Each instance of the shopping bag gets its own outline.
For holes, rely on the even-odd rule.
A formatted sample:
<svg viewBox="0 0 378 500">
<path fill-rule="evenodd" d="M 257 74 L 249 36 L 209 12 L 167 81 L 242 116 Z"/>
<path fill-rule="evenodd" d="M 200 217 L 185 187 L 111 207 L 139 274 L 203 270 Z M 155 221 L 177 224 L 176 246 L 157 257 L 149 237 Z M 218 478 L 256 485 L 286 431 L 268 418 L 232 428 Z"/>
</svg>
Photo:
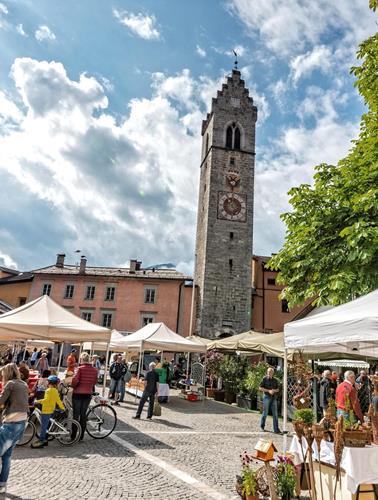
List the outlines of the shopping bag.
<svg viewBox="0 0 378 500">
<path fill-rule="evenodd" d="M 153 415 L 156 416 L 161 416 L 161 406 L 158 401 L 156 401 L 154 402 Z"/>
</svg>

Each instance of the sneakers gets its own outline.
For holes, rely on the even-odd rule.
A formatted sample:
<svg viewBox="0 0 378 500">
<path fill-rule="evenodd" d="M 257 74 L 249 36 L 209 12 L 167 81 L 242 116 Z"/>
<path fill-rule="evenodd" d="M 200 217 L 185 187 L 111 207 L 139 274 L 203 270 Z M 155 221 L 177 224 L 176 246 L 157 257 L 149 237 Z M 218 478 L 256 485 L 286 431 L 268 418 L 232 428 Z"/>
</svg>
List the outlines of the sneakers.
<svg viewBox="0 0 378 500">
<path fill-rule="evenodd" d="M 147 416 L 147 419 L 151 420 L 153 418 L 151 416 Z"/>
<path fill-rule="evenodd" d="M 138 415 L 136 415 L 131 418 L 135 419 L 140 419 L 140 416 Z"/>
<path fill-rule="evenodd" d="M 262 427 L 260 427 L 261 432 L 266 432 L 264 428 Z"/>
<path fill-rule="evenodd" d="M 6 483 L 5 485 L 1 485 L 0 488 L 0 495 L 5 495 L 6 493 Z"/>
<path fill-rule="evenodd" d="M 118 401 L 114 401 L 112 404 L 112 406 L 120 406 L 119 402 Z"/>
<path fill-rule="evenodd" d="M 48 444 L 47 440 L 45 441 L 38 440 L 31 444 L 31 448 L 35 449 L 42 448 L 46 446 L 48 446 Z"/>
<path fill-rule="evenodd" d="M 280 431 L 282 430 L 277 429 L 279 430 L 273 432 L 276 434 L 282 435 L 283 433 Z"/>
</svg>

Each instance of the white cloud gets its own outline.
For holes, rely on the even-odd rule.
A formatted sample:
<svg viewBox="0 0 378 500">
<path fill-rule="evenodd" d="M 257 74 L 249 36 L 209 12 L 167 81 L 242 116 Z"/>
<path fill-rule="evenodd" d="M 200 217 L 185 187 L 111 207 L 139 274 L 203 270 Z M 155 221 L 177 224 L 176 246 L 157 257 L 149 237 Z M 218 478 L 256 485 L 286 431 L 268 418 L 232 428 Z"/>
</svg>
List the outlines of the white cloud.
<svg viewBox="0 0 378 500">
<path fill-rule="evenodd" d="M 144 39 L 149 40 L 156 40 L 160 38 L 160 33 L 156 27 L 156 19 L 154 15 L 144 15 L 141 13 L 136 14 L 125 11 L 119 11 L 115 8 L 113 11 L 114 16 L 118 19 L 120 23 L 129 28 L 131 32 Z"/>
<path fill-rule="evenodd" d="M 242 46 L 244 45 L 237 44 L 236 46 L 230 49 L 226 49 L 219 47 L 213 47 L 213 50 L 218 53 L 221 54 L 231 57 L 235 57 L 234 51 L 236 52 L 238 57 L 241 57 L 245 55 L 247 51 L 246 47 Z"/>
<path fill-rule="evenodd" d="M 18 34 L 19 33 L 22 36 L 26 37 L 28 36 L 23 27 L 23 24 L 21 23 L 16 26 L 16 30 Z"/>
<path fill-rule="evenodd" d="M 352 145 L 350 141 L 358 135 L 358 123 L 348 122 L 340 118 L 335 106 L 346 99 L 345 95 L 337 93 L 333 90 L 326 92 L 319 88 L 311 88 L 303 103 L 298 105 L 298 111 L 301 117 L 312 116 L 315 120 L 315 124 L 307 128 L 303 125 L 293 126 L 283 130 L 278 140 L 271 144 L 259 153 L 256 166 L 255 185 L 255 208 L 254 231 L 257 236 L 254 240 L 254 252 L 258 254 L 269 254 L 278 251 L 284 239 L 285 228 L 279 216 L 290 209 L 287 193 L 293 186 L 297 186 L 302 183 L 312 183 L 315 166 L 323 162 L 331 164 L 335 164 L 346 155 Z"/>
<path fill-rule="evenodd" d="M 332 53 L 329 47 L 322 45 L 314 47 L 312 51 L 309 51 L 304 54 L 296 56 L 290 63 L 291 71 L 291 77 L 296 84 L 301 77 L 308 76 L 316 69 L 317 69 L 325 73 L 329 71 L 332 67 Z"/>
<path fill-rule="evenodd" d="M 52 31 L 47 25 L 40 25 L 36 31 L 35 32 L 35 37 L 37 41 L 42 42 L 46 40 L 50 41 L 54 41 L 56 38 L 55 34 Z"/>
<path fill-rule="evenodd" d="M 258 34 L 267 47 L 279 55 L 286 56 L 290 54 L 301 52 L 309 46 L 318 44 L 322 36 L 336 30 L 343 30 L 347 33 L 346 40 L 340 40 L 341 45 L 346 41 L 354 46 L 368 35 L 376 31 L 374 17 L 365 0 L 345 0 L 341 2 L 331 2 L 327 0 L 292 0 L 284 2 L 280 0 L 229 0 L 228 6 L 231 12 L 235 14 L 246 27 L 248 32 L 252 35 Z"/>
<path fill-rule="evenodd" d="M 0 265 L 4 266 L 5 267 L 13 269 L 17 269 L 17 264 L 12 258 L 12 257 L 5 253 L 3 253 L 0 249 Z"/>
<path fill-rule="evenodd" d="M 206 50 L 205 50 L 198 45 L 196 45 L 196 52 L 201 58 L 205 58 L 207 55 L 207 54 Z"/>
<path fill-rule="evenodd" d="M 6 5 L 2 3 L 0 3 L 0 14 L 4 14 L 7 15 L 8 13 L 8 9 Z"/>
<path fill-rule="evenodd" d="M 6 16 L 7 16 L 9 12 L 7 7 L 5 4 L 1 3 L 0 4 L 0 29 L 8 30 L 11 26 L 9 22 L 7 21 Z"/>
</svg>

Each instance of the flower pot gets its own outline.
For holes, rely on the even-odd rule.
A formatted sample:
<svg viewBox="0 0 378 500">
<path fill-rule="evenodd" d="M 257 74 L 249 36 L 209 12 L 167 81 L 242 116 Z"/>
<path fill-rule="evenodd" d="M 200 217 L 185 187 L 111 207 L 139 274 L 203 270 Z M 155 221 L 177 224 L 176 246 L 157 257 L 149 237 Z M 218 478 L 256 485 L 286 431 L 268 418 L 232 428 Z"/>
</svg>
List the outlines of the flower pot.
<svg viewBox="0 0 378 500">
<path fill-rule="evenodd" d="M 225 397 L 225 391 L 221 390 L 214 390 L 214 400 L 217 401 L 223 402 Z"/>
<path fill-rule="evenodd" d="M 224 400 L 226 403 L 231 404 L 236 402 L 236 394 L 232 392 L 226 391 L 225 390 Z"/>
<path fill-rule="evenodd" d="M 245 498 L 247 500 L 259 500 L 259 496 L 257 495 L 246 495 Z"/>
<path fill-rule="evenodd" d="M 206 396 L 210 398 L 214 398 L 214 395 L 215 389 L 211 388 L 207 388 L 206 391 Z"/>
</svg>

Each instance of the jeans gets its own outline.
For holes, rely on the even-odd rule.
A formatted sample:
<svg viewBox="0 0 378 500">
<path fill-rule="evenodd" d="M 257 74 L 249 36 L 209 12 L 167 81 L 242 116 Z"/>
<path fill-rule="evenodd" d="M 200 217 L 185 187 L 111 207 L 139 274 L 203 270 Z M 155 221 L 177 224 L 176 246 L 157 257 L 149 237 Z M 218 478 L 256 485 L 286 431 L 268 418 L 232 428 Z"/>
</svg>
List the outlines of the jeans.
<svg viewBox="0 0 378 500">
<path fill-rule="evenodd" d="M 39 436 L 40 441 L 44 441 L 47 439 L 46 436 L 52 414 L 41 414 L 41 425 L 40 438 Z"/>
<path fill-rule="evenodd" d="M 279 432 L 278 418 L 277 403 L 277 398 L 275 397 L 271 397 L 270 395 L 264 394 L 263 399 L 263 411 L 260 422 L 260 427 L 264 429 L 265 427 L 266 418 L 269 414 L 269 410 L 271 409 L 273 418 L 273 424 L 274 432 Z"/>
<path fill-rule="evenodd" d="M 80 441 L 84 438 L 86 428 L 87 418 L 87 412 L 92 396 L 91 394 L 76 394 L 74 393 L 72 397 L 73 414 L 73 418 L 79 422 L 81 426 L 81 430 Z"/>
<path fill-rule="evenodd" d="M 146 403 L 147 399 L 149 399 L 149 403 L 148 407 L 147 416 L 148 418 L 152 418 L 155 398 L 155 394 L 144 391 L 140 400 L 138 408 L 136 415 L 140 417 L 141 414 L 145 403 Z"/>
<path fill-rule="evenodd" d="M 14 448 L 17 442 L 22 436 L 25 430 L 26 420 L 21 422 L 13 423 L 3 423 L 0 427 L 0 454 L 2 463 L 0 477 L 0 487 L 6 485 L 10 471 L 11 457 Z"/>
<path fill-rule="evenodd" d="M 116 393 L 120 394 L 122 391 L 122 385 L 124 389 L 124 383 L 122 379 L 116 380 L 112 378 L 111 378 L 109 390 L 109 395 L 113 395 L 114 397 L 115 393 Z"/>
<path fill-rule="evenodd" d="M 123 402 L 124 401 L 125 393 L 125 382 L 122 377 L 120 382 L 119 393 L 119 401 Z"/>
</svg>

